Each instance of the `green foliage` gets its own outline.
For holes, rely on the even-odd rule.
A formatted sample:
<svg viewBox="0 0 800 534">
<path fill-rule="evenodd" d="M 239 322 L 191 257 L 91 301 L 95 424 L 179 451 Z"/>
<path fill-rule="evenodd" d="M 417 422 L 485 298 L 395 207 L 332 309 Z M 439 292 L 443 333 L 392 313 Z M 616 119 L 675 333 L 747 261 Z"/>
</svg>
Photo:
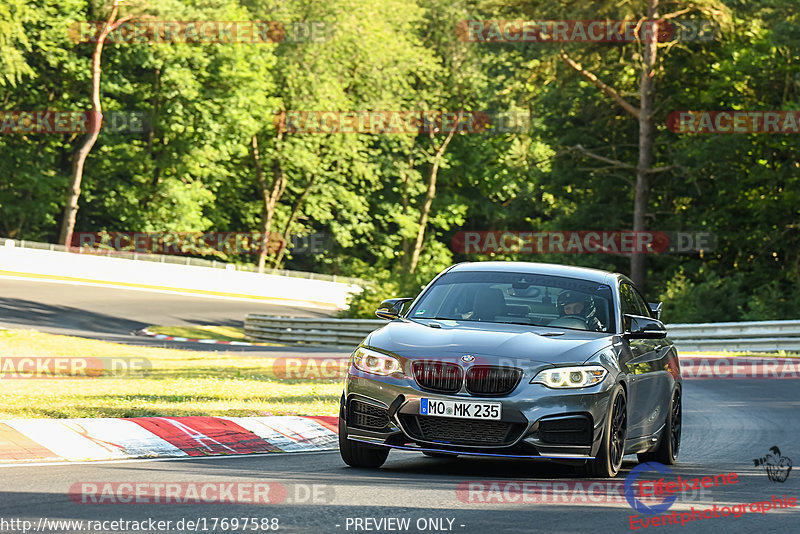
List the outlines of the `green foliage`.
<svg viewBox="0 0 800 534">
<path fill-rule="evenodd" d="M 25 30 L 25 23 L 29 22 L 35 17 L 35 10 L 23 0 L 8 0 L 0 4 L 0 86 L 15 85 L 25 77 L 32 75 L 33 71 L 24 58 L 25 52 L 30 50 L 31 46 Z"/>
<path fill-rule="evenodd" d="M 273 231 L 295 233 L 323 232 L 331 236 L 331 251 L 312 255 L 289 252 L 281 266 L 370 279 L 373 284 L 353 299 L 349 316 L 370 317 L 383 298 L 414 296 L 436 273 L 454 262 L 494 259 L 569 263 L 627 272 L 630 259 L 623 255 L 577 254 L 459 254 L 451 249 L 452 237 L 461 230 L 624 230 L 632 226 L 633 172 L 567 150 L 578 144 L 615 160 L 636 163 L 638 136 L 636 121 L 558 58 L 562 46 L 597 76 L 635 103 L 641 50 L 636 44 L 496 44 L 462 42 L 456 31 L 457 21 L 505 19 L 627 19 L 643 17 L 645 2 L 444 0 L 216 1 L 164 0 L 153 4 L 124 5 L 120 13 L 165 20 L 274 20 L 291 30 L 296 23 L 318 22 L 325 28 L 321 40 L 272 44 L 108 43 L 103 51 L 101 97 L 104 111 L 143 111 L 152 127 L 141 133 L 112 133 L 104 128 L 86 164 L 76 231 L 258 231 L 262 222 L 263 200 L 249 147 L 255 134 L 268 182 L 276 165 L 286 174 L 287 186 L 274 214 Z M 655 79 L 655 163 L 674 167 L 655 176 L 646 219 L 651 230 L 714 232 L 719 246 L 703 253 L 655 255 L 649 258 L 648 294 L 665 300 L 664 317 L 669 323 L 796 318 L 800 297 L 800 144 L 795 134 L 678 135 L 666 129 L 666 117 L 672 110 L 800 110 L 800 20 L 793 0 L 753 3 L 700 0 L 685 17 L 712 21 L 718 30 L 715 40 L 661 44 Z M 93 44 L 72 42 L 67 31 L 72 22 L 103 19 L 109 3 L 78 0 L 9 0 L 0 5 L 0 97 L 6 110 L 88 110 Z M 457 133 L 442 155 L 419 264 L 413 276 L 407 273 L 436 151 L 445 134 L 280 134 L 275 115 L 285 110 L 464 110 L 530 113 L 530 126 L 521 132 Z M 55 242 L 78 135 L 0 134 L 0 236 Z M 685 2 L 663 0 L 661 15 L 689 6 Z M 219 256 L 229 261 L 254 261 L 252 257 Z"/>
</svg>

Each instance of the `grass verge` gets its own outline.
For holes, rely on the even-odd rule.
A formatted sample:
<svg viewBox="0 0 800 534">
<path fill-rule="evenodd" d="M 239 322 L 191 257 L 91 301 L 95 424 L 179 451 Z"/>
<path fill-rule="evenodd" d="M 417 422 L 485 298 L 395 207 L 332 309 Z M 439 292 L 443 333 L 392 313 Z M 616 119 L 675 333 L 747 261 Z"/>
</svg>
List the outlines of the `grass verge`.
<svg viewBox="0 0 800 534">
<path fill-rule="evenodd" d="M 29 330 L 1 330 L 0 335 L 0 419 L 21 418 L 122 417 L 212 415 L 220 416 L 307 415 L 334 415 L 338 413 L 338 402 L 342 389 L 340 380 L 302 380 L 280 379 L 272 371 L 272 358 L 242 357 L 224 352 L 201 352 L 132 346 L 66 336 L 51 335 Z M 9 378 L 6 359 L 23 357 L 53 358 L 120 358 L 146 359 L 150 368 L 123 377 L 103 376 L 92 378 L 75 377 L 49 378 Z"/>
<path fill-rule="evenodd" d="M 190 338 L 193 339 L 212 339 L 222 341 L 248 341 L 244 333 L 244 329 L 237 327 L 215 326 L 164 326 L 154 325 L 147 327 L 147 330 L 155 334 L 161 334 L 169 336 Z"/>
</svg>

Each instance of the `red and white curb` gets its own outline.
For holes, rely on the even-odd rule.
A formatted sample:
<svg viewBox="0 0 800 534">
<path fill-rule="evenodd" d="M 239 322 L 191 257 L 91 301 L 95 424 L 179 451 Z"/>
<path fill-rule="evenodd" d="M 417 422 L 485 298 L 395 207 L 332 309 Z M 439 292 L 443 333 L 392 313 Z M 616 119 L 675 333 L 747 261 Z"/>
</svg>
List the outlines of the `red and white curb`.
<svg viewBox="0 0 800 534">
<path fill-rule="evenodd" d="M 219 344 L 241 346 L 258 346 L 262 344 L 256 343 L 234 341 L 230 341 L 210 339 L 206 339 L 188 338 L 176 336 L 170 336 L 162 334 L 155 334 L 144 328 L 144 329 L 132 332 L 133 335 L 150 337 L 159 340 L 181 342 L 194 342 L 208 344 Z"/>
<path fill-rule="evenodd" d="M 338 418 L 333 416 L 212 417 L 207 416 L 163 417 L 76 419 L 17 419 L 0 421 L 0 463 L 111 460 L 142 458 L 217 456 L 280 452 L 296 452 L 336 450 L 338 441 Z"/>
</svg>

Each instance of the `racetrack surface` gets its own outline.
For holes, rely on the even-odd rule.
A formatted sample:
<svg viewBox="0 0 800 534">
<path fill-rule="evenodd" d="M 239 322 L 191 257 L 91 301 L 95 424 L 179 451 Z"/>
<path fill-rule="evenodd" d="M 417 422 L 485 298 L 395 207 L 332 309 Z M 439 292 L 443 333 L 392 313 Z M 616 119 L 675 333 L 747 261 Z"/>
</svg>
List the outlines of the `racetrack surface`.
<svg viewBox="0 0 800 534">
<path fill-rule="evenodd" d="M 466 481 L 513 481 L 543 480 L 558 482 L 580 479 L 570 469 L 540 462 L 465 458 L 433 459 L 414 453 L 393 451 L 382 470 L 348 469 L 336 453 L 295 453 L 237 457 L 39 466 L 2 467 L 3 486 L 0 490 L 0 519 L 25 518 L 36 524 L 40 519 L 172 520 L 222 517 L 278 517 L 282 532 L 357 532 L 347 518 L 410 518 L 409 530 L 377 530 L 388 532 L 436 532 L 445 531 L 486 534 L 529 532 L 568 533 L 588 532 L 615 533 L 630 531 L 629 516 L 636 515 L 627 503 L 588 504 L 579 502 L 486 504 L 459 500 L 456 489 Z M 771 482 L 761 467 L 755 467 L 752 459 L 762 457 L 776 444 L 786 457 L 800 459 L 800 400 L 798 380 L 756 380 L 693 380 L 684 382 L 684 432 L 679 461 L 672 471 L 683 477 L 700 477 L 735 472 L 739 483 L 680 497 L 671 510 L 679 511 L 768 500 L 774 495 L 799 496 L 800 474 L 792 471 L 785 483 Z M 288 500 L 277 504 L 79 504 L 70 500 L 69 491 L 73 484 L 84 482 L 278 482 L 286 485 Z M 646 532 L 796 532 L 800 515 L 797 508 L 689 522 L 685 526 L 649 527 Z M 452 518 L 452 530 L 418 529 L 415 523 L 420 518 Z M 307 496 L 312 485 L 317 485 L 318 503 L 309 504 Z M 632 456 L 619 477 L 619 481 L 637 464 Z M 647 479 L 658 478 L 651 472 Z M 168 532 L 186 532 L 172 528 Z"/>
<path fill-rule="evenodd" d="M 178 348 L 187 350 L 236 352 L 245 355 L 272 357 L 299 352 L 316 357 L 346 357 L 350 352 L 329 348 L 291 348 L 281 347 L 213 345 L 199 343 L 162 341 L 142 336 L 133 336 L 132 332 L 150 325 L 184 326 L 201 325 L 242 326 L 246 314 L 251 313 L 305 317 L 326 317 L 332 315 L 330 311 L 265 302 L 203 297 L 151 291 L 11 279 L 0 277 L 0 328 L 31 328 L 47 333 L 83 337 L 128 344 L 156 347 Z"/>
<path fill-rule="evenodd" d="M 572 503 L 558 502 L 489 504 L 460 499 L 456 490 L 465 482 L 581 481 L 571 468 L 541 462 L 466 458 L 432 459 L 417 453 L 393 451 L 384 467 L 375 471 L 347 468 L 336 453 L 277 453 L 265 455 L 50 465 L 19 465 L 0 467 L 4 484 L 0 490 L 0 532 L 20 532 L 19 524 L 8 524 L 9 519 L 25 519 L 37 524 L 40 518 L 96 520 L 196 520 L 204 517 L 209 528 L 213 517 L 254 517 L 278 518 L 282 532 L 355 532 L 355 518 L 410 518 L 409 530 L 371 530 L 389 532 L 457 532 L 489 534 L 504 532 L 629 532 L 629 516 L 636 515 L 626 502 L 588 504 L 584 498 Z M 738 484 L 706 490 L 701 494 L 683 495 L 670 509 L 680 511 L 769 500 L 774 496 L 800 497 L 800 472 L 793 471 L 784 483 L 770 481 L 762 468 L 753 466 L 753 459 L 765 456 L 771 446 L 778 446 L 784 456 L 800 461 L 800 381 L 763 379 L 759 380 L 688 380 L 684 382 L 684 433 L 679 462 L 672 470 L 681 477 L 700 477 L 732 472 L 739 474 Z M 191 325 L 207 324 L 238 325 L 249 311 L 283 315 L 320 316 L 326 312 L 284 306 L 139 291 L 0 279 L 0 325 L 13 328 L 35 328 L 43 331 L 155 346 L 209 350 L 209 345 L 162 342 L 148 338 L 129 336 L 129 332 L 150 324 Z M 70 487 L 81 482 L 199 483 L 208 482 L 276 482 L 286 485 L 287 500 L 274 504 L 78 504 L 69 499 Z M 799 516 L 796 508 L 686 523 L 680 532 L 796 532 Z M 213 350 L 233 350 L 254 355 L 278 355 L 289 348 L 222 346 L 213 346 Z M 417 529 L 417 519 L 444 518 L 443 529 Z M 617 480 L 622 480 L 637 463 L 631 456 Z M 650 526 L 647 532 L 675 531 L 679 526 Z M 327 349 L 291 349 L 323 357 Z M 163 532 L 187 532 L 173 527 Z"/>
</svg>

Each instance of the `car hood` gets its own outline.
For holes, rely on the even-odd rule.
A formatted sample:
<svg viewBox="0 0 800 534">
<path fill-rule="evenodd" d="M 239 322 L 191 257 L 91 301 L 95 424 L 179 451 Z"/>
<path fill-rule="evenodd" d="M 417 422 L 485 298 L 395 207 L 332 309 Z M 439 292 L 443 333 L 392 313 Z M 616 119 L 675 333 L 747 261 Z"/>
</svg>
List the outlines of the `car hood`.
<svg viewBox="0 0 800 534">
<path fill-rule="evenodd" d="M 476 364 L 482 357 L 493 363 L 498 358 L 523 360 L 551 364 L 580 364 L 602 349 L 612 344 L 615 336 L 611 334 L 556 328 L 508 324 L 447 321 L 430 321 L 440 324 L 442 328 L 434 328 L 418 322 L 395 320 L 369 335 L 366 343 L 369 347 L 413 359 L 420 358 L 443 358 L 448 359 L 468 354 L 476 357 Z M 551 332 L 558 335 L 541 335 Z"/>
</svg>

